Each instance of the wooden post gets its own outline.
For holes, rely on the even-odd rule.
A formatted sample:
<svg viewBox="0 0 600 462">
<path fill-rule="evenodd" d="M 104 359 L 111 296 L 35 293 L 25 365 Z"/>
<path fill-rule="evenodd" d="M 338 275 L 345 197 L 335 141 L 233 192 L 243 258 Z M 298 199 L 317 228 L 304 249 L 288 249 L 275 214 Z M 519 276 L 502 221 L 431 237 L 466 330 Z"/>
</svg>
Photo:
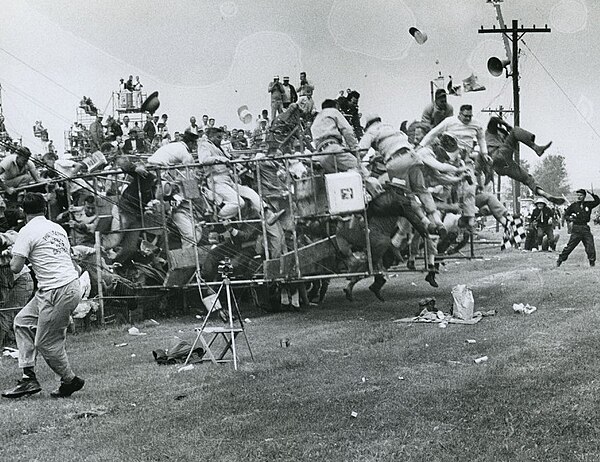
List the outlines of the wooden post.
<svg viewBox="0 0 600 462">
<path fill-rule="evenodd" d="M 105 325 L 105 317 L 104 310 L 102 278 L 102 268 L 101 245 L 101 241 L 100 234 L 97 230 L 95 233 L 95 254 L 96 260 L 97 282 L 98 297 L 99 303 L 100 323 L 103 328 Z"/>
</svg>

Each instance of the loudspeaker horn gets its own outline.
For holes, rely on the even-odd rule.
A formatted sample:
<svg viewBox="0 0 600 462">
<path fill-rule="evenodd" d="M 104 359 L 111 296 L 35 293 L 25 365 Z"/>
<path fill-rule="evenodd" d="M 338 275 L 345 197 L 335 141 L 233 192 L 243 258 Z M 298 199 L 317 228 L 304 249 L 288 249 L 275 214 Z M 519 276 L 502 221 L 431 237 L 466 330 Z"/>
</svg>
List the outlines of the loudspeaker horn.
<svg viewBox="0 0 600 462">
<path fill-rule="evenodd" d="M 151 93 L 142 104 L 140 108 L 141 112 L 147 112 L 153 114 L 159 108 L 160 104 L 158 97 L 159 93 L 156 91 Z"/>
<path fill-rule="evenodd" d="M 502 75 L 504 68 L 509 65 L 511 61 L 508 59 L 501 60 L 496 57 L 490 57 L 487 63 L 487 67 L 490 74 L 496 77 Z"/>
<path fill-rule="evenodd" d="M 425 43 L 427 41 L 428 37 L 426 33 L 421 31 L 415 27 L 410 27 L 409 30 L 410 35 L 414 38 L 417 43 L 421 45 Z"/>
</svg>

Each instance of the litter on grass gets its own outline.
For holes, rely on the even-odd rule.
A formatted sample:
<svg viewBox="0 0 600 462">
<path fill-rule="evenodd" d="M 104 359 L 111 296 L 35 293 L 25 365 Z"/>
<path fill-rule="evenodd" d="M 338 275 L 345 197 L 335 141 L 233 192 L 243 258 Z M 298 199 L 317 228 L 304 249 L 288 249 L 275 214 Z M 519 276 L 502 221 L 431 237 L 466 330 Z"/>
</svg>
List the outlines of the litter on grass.
<svg viewBox="0 0 600 462">
<path fill-rule="evenodd" d="M 351 417 L 356 418 L 358 415 L 358 413 L 354 411 L 351 412 Z"/>
<path fill-rule="evenodd" d="M 97 407 L 93 407 L 89 410 L 78 412 L 67 414 L 72 419 L 85 419 L 102 416 L 108 412 L 107 408 L 101 406 Z"/>
<path fill-rule="evenodd" d="M 537 310 L 538 309 L 534 306 L 530 306 L 529 304 L 524 305 L 521 303 L 517 304 L 513 304 L 513 310 L 515 313 L 522 314 L 527 314 L 527 315 L 531 314 Z"/>
<path fill-rule="evenodd" d="M 488 361 L 488 356 L 484 356 L 474 359 L 474 361 L 476 364 L 480 364 L 480 363 Z"/>
<path fill-rule="evenodd" d="M 419 315 L 412 317 L 398 319 L 391 321 L 398 324 L 399 322 L 406 323 L 417 323 L 440 324 L 444 323 L 446 324 L 455 324 L 472 325 L 477 323 L 484 317 L 480 311 L 473 312 L 473 317 L 469 320 L 458 319 L 447 313 L 443 313 L 443 317 L 439 319 L 437 312 L 431 312 L 426 309 L 424 309 Z"/>
<path fill-rule="evenodd" d="M 192 364 L 188 364 L 190 365 L 184 366 L 182 367 L 177 370 L 177 372 L 189 371 L 194 369 L 194 365 Z"/>
<path fill-rule="evenodd" d="M 8 347 L 4 347 L 2 355 L 8 357 L 15 359 L 18 359 L 18 350 Z"/>
<path fill-rule="evenodd" d="M 135 336 L 143 336 L 148 334 L 141 332 L 140 332 L 138 328 L 134 326 L 130 328 L 129 327 L 128 332 L 129 334 Z"/>
</svg>

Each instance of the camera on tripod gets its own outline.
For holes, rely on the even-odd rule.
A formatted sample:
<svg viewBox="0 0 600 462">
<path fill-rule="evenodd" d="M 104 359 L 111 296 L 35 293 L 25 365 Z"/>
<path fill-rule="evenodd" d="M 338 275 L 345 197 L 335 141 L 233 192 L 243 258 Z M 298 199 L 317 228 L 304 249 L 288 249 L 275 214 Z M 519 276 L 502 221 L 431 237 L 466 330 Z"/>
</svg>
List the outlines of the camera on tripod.
<svg viewBox="0 0 600 462">
<path fill-rule="evenodd" d="M 225 258 L 219 262 L 218 269 L 219 274 L 224 278 L 229 277 L 233 272 L 233 266 L 229 258 Z"/>
</svg>

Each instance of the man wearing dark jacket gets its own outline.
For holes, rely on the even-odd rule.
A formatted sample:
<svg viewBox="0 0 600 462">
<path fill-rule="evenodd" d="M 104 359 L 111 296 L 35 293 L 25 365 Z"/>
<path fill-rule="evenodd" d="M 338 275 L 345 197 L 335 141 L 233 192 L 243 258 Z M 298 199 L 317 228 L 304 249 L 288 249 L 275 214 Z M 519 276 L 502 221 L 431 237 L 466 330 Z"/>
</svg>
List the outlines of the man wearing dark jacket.
<svg viewBox="0 0 600 462">
<path fill-rule="evenodd" d="M 588 222 L 590 221 L 592 209 L 600 204 L 600 197 L 594 193 L 590 193 L 594 201 L 585 201 L 587 193 L 585 189 L 580 189 L 576 191 L 577 197 L 577 202 L 570 204 L 565 211 L 566 220 L 572 225 L 572 229 L 569 241 L 564 248 L 558 258 L 557 262 L 557 266 L 561 266 L 562 262 L 566 261 L 571 252 L 575 249 L 580 242 L 583 242 L 590 266 L 595 266 L 596 254 L 594 240 Z"/>
</svg>

